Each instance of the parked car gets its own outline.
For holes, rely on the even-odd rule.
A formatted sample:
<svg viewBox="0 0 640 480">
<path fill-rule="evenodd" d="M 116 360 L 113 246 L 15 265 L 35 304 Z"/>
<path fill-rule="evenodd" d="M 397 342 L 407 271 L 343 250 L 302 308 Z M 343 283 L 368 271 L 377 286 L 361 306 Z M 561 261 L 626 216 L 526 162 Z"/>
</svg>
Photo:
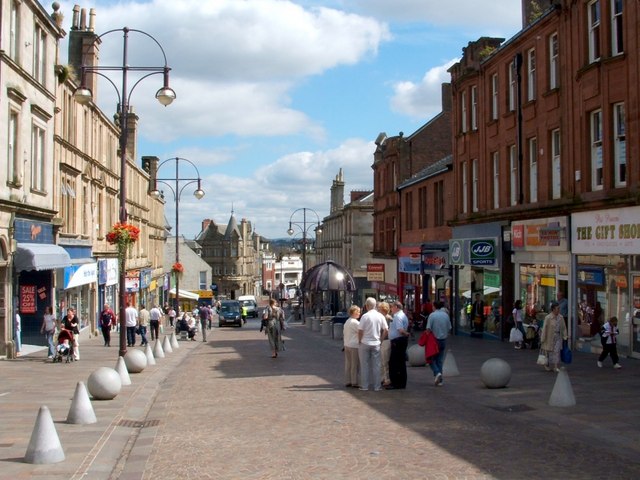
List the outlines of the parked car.
<svg viewBox="0 0 640 480">
<path fill-rule="evenodd" d="M 251 295 L 244 295 L 238 297 L 238 301 L 239 301 L 241 305 L 247 308 L 247 317 L 258 318 L 258 309 L 257 302 L 255 296 Z"/>
<path fill-rule="evenodd" d="M 221 327 L 228 325 L 232 325 L 242 327 L 243 324 L 241 314 L 241 309 L 240 302 L 236 300 L 222 300 L 220 303 L 220 307 L 218 311 L 218 318 L 219 316 L 218 326 Z"/>
</svg>

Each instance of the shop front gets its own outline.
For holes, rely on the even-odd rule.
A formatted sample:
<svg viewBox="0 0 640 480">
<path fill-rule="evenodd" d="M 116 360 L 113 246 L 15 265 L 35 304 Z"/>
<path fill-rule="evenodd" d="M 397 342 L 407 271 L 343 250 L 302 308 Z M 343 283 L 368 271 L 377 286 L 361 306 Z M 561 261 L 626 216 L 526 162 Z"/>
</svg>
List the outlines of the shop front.
<svg viewBox="0 0 640 480">
<path fill-rule="evenodd" d="M 513 222 L 511 226 L 511 244 L 515 269 L 515 299 L 521 299 L 525 316 L 524 323 L 542 326 L 544 319 L 549 312 L 551 302 L 559 301 L 562 314 L 571 333 L 575 319 L 574 312 L 575 296 L 571 294 L 573 290 L 570 279 L 571 259 L 568 243 L 568 217 L 550 217 L 523 221 Z"/>
<path fill-rule="evenodd" d="M 504 334 L 502 308 L 503 284 L 509 277 L 504 277 L 502 270 L 502 237 L 503 223 L 488 223 L 453 228 L 453 238 L 449 242 L 449 261 L 453 271 L 452 319 L 456 334 L 466 334 L 480 338 L 502 338 Z"/>
<path fill-rule="evenodd" d="M 422 301 L 421 302 L 422 292 L 421 259 L 421 248 L 418 244 L 417 246 L 402 246 L 399 248 L 398 265 L 398 277 L 401 295 L 400 300 L 404 306 L 404 310 L 410 320 L 416 319 L 420 312 Z"/>
<path fill-rule="evenodd" d="M 576 213 L 571 215 L 571 252 L 574 256 L 575 268 L 576 295 L 575 312 L 577 319 L 577 348 L 584 351 L 599 352 L 601 347 L 598 334 L 603 323 L 613 316 L 617 317 L 620 334 L 618 338 L 618 350 L 620 354 L 640 357 L 640 206 Z"/>
<path fill-rule="evenodd" d="M 92 247 L 83 245 L 65 245 L 64 248 L 69 254 L 72 264 L 64 269 L 58 281 L 58 286 L 63 288 L 59 291 L 60 309 L 59 315 L 65 315 L 67 308 L 72 307 L 76 310 L 76 314 L 80 320 L 80 328 L 92 327 L 90 331 L 94 331 L 98 312 L 97 281 L 98 264 L 92 256 Z"/>
<path fill-rule="evenodd" d="M 98 310 L 101 311 L 104 305 L 107 304 L 113 309 L 117 311 L 118 309 L 117 303 L 118 281 L 118 258 L 107 258 L 98 261 L 98 296 L 99 294 Z"/>
<path fill-rule="evenodd" d="M 423 306 L 428 302 L 432 302 L 435 300 L 443 301 L 446 305 L 451 305 L 452 283 L 451 272 L 449 261 L 448 242 L 440 242 L 436 243 L 421 244 L 421 261 L 422 291 L 421 302 Z"/>
<path fill-rule="evenodd" d="M 397 273 L 398 269 L 397 259 L 375 258 L 367 267 L 367 279 L 371 282 L 372 296 L 378 298 L 376 300 L 390 302 L 400 300 L 398 289 Z"/>
<path fill-rule="evenodd" d="M 53 228 L 52 224 L 24 219 L 14 219 L 14 238 L 16 242 L 16 249 L 13 255 L 13 290 L 14 294 L 10 318 L 6 318 L 5 331 L 11 332 L 9 340 L 14 337 L 14 319 L 17 312 L 21 318 L 21 340 L 23 344 L 45 345 L 45 338 L 40 332 L 43 317 L 46 307 L 55 307 L 56 299 L 54 295 L 55 287 L 55 273 L 62 270 L 72 263 L 68 253 L 58 245 L 53 244 Z"/>
</svg>

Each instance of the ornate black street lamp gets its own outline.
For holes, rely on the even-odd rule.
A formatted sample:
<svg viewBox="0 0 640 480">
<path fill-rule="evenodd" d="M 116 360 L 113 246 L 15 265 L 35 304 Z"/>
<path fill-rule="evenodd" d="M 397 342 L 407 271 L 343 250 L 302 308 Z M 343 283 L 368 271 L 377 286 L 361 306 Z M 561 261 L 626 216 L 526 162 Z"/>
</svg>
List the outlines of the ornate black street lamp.
<svg viewBox="0 0 640 480">
<path fill-rule="evenodd" d="M 293 226 L 299 228 L 302 234 L 302 276 L 304 277 L 306 270 L 306 261 L 307 239 L 308 230 L 313 227 L 316 234 L 322 234 L 322 229 L 320 225 L 320 220 L 319 216 L 315 210 L 305 207 L 296 209 L 291 215 L 289 222 L 289 227 L 287 231 L 288 235 L 292 236 L 295 232 Z M 305 297 L 302 285 L 298 285 L 301 291 L 302 299 L 302 318 L 303 322 L 306 321 L 305 314 Z M 307 222 L 307 212 L 310 212 L 314 214 L 316 218 L 316 222 Z M 294 221 L 293 219 L 296 213 L 302 211 L 303 215 L 302 221 Z"/>
<path fill-rule="evenodd" d="M 166 185 L 173 193 L 175 204 L 175 263 L 172 271 L 175 275 L 175 308 L 177 314 L 180 310 L 179 308 L 180 290 L 180 282 L 181 268 L 179 252 L 179 204 L 182 193 L 186 187 L 197 182 L 197 187 L 193 194 L 198 201 L 203 198 L 205 193 L 201 188 L 201 178 L 198 170 L 195 164 L 191 161 L 185 158 L 175 157 L 166 160 L 159 164 L 156 174 L 156 178 L 151 180 L 153 185 L 151 193 L 155 198 L 159 198 L 164 197 L 163 192 L 158 190 L 157 185 L 159 183 Z M 179 167 L 181 161 L 190 164 L 195 170 L 198 178 L 181 178 L 179 172 Z M 175 176 L 172 178 L 157 178 L 157 175 L 160 170 L 167 162 L 175 162 Z M 175 182 L 173 187 L 169 182 Z M 180 182 L 185 182 L 180 188 Z"/>
<path fill-rule="evenodd" d="M 96 37 L 90 46 L 101 43 L 103 37 L 114 32 L 123 32 L 123 60 L 121 66 L 108 66 L 86 65 L 84 55 L 80 73 L 80 86 L 74 93 L 74 97 L 79 104 L 86 104 L 93 99 L 93 93 L 86 85 L 86 74 L 95 74 L 107 80 L 115 89 L 119 100 L 117 113 L 119 125 L 120 167 L 119 220 L 120 224 L 126 224 L 128 215 L 126 210 L 127 192 L 127 174 L 126 150 L 128 139 L 128 118 L 130 97 L 137 85 L 147 77 L 157 74 L 163 74 L 164 80 L 163 86 L 157 91 L 155 96 L 163 106 L 168 106 L 176 97 L 174 90 L 169 87 L 169 77 L 170 67 L 168 67 L 165 53 L 159 42 L 151 35 L 143 31 L 124 27 L 125 28 L 110 30 Z M 129 66 L 128 58 L 128 47 L 129 33 L 138 33 L 152 39 L 161 50 L 164 61 L 164 67 Z M 126 303 L 126 276 L 125 259 L 121 259 L 119 275 L 119 314 L 120 336 L 119 355 L 124 356 L 127 350 L 126 343 L 126 321 L 125 317 Z M 122 82 L 120 90 L 116 85 L 103 71 L 118 71 L 122 73 Z M 128 88 L 128 72 L 148 72 L 138 79 L 131 89 Z"/>
</svg>

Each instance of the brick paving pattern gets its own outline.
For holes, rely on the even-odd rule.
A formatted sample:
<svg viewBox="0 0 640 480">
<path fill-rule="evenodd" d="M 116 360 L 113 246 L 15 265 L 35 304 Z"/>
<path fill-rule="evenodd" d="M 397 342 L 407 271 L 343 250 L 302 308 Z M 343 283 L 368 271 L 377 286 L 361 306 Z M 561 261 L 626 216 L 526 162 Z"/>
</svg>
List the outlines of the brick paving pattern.
<svg viewBox="0 0 640 480">
<path fill-rule="evenodd" d="M 0 478 L 89 479 L 435 479 L 571 479 L 640 477 L 640 414 L 635 406 L 640 384 L 640 362 L 623 358 L 623 370 L 595 367 L 596 356 L 574 352 L 574 363 L 567 367 L 577 401 L 576 407 L 561 408 L 547 406 L 556 376 L 535 366 L 537 351 L 516 351 L 508 344 L 456 336 L 450 342 L 461 376 L 446 378 L 443 388 L 434 387 L 429 368 L 409 366 L 407 390 L 363 392 L 343 386 L 343 361 L 340 342 L 295 324 L 285 334 L 287 350 L 272 360 L 265 335 L 258 332 L 258 321 L 250 320 L 244 328 L 216 328 L 205 342 L 180 342 L 181 348 L 131 378 L 133 383 L 112 401 L 92 402 L 99 422 L 88 426 L 64 424 L 77 381 L 86 379 L 97 366 L 115 366 L 117 351 L 105 352 L 96 339 L 83 342 L 83 361 L 67 365 L 51 365 L 34 355 L 0 363 L 3 385 L 0 395 L 0 459 Z M 40 404 L 49 405 L 67 458 L 56 465 L 29 465 L 22 462 Z M 490 357 L 501 357 L 512 365 L 512 379 L 506 389 L 487 389 L 480 383 L 479 370 L 483 362 Z"/>
</svg>

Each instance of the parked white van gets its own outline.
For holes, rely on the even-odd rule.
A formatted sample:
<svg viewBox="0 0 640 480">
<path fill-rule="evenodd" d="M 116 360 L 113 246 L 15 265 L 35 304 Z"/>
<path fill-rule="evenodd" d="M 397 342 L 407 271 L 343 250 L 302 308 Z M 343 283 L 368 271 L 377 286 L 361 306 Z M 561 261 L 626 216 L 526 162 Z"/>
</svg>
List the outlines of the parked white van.
<svg viewBox="0 0 640 480">
<path fill-rule="evenodd" d="M 237 298 L 241 305 L 247 308 L 247 316 L 249 317 L 258 318 L 258 309 L 256 297 L 253 295 L 242 295 Z"/>
</svg>

